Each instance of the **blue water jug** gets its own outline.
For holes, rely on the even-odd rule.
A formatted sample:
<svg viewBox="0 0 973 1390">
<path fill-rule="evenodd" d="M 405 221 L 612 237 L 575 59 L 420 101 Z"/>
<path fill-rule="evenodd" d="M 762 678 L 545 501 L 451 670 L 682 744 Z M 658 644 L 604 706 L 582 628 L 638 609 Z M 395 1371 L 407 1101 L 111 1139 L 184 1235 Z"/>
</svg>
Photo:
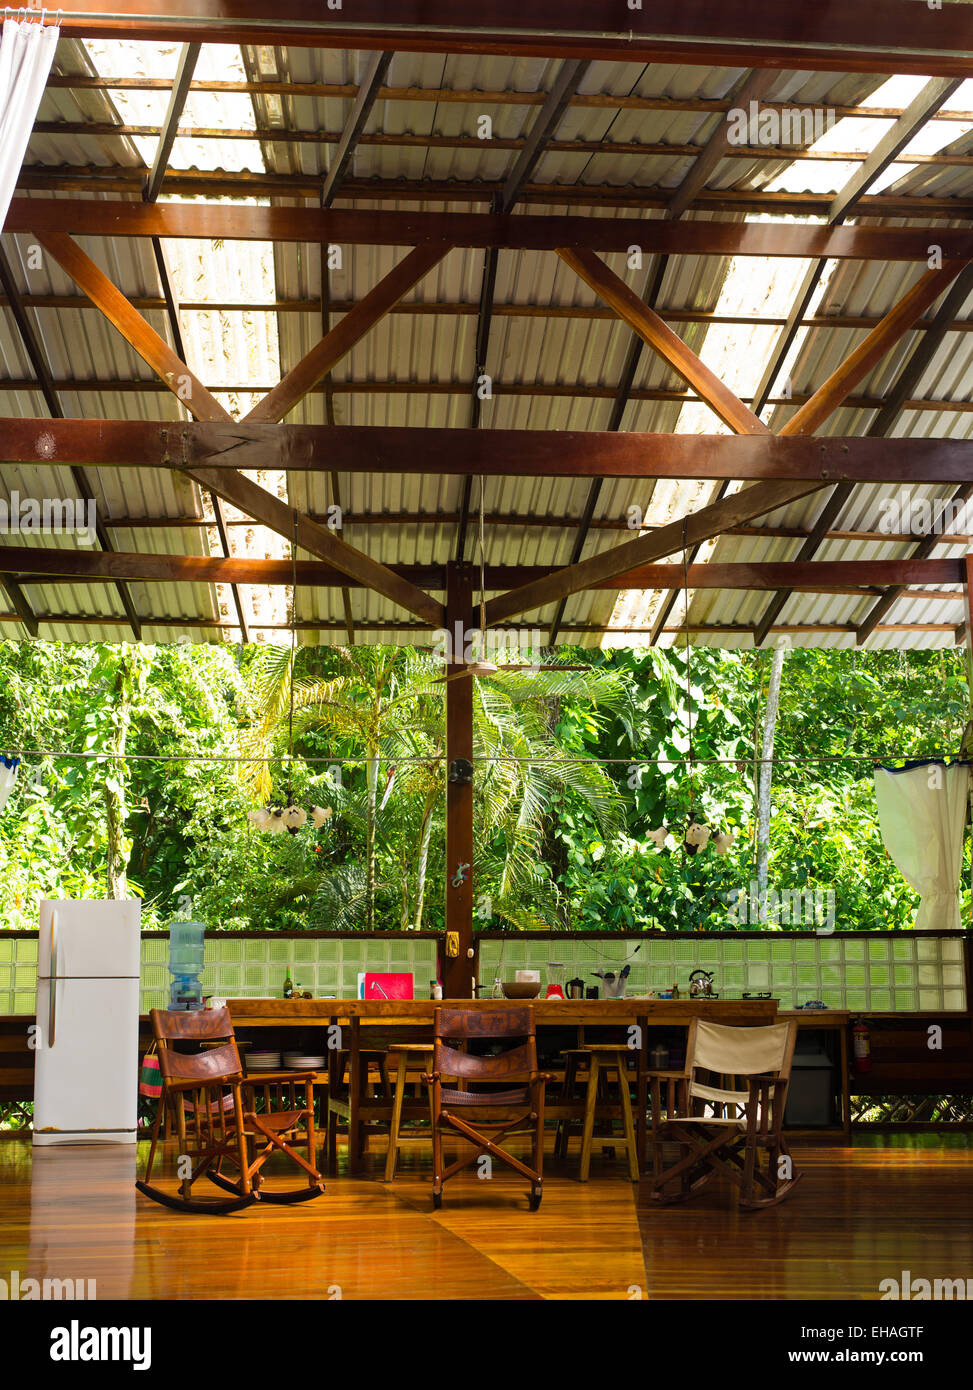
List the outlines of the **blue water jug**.
<svg viewBox="0 0 973 1390">
<path fill-rule="evenodd" d="M 204 943 L 205 925 L 197 922 L 174 922 L 170 926 L 169 970 L 171 977 L 169 1008 L 176 1010 L 202 1009 L 202 987 L 199 978 L 203 970 L 205 949 Z"/>
</svg>

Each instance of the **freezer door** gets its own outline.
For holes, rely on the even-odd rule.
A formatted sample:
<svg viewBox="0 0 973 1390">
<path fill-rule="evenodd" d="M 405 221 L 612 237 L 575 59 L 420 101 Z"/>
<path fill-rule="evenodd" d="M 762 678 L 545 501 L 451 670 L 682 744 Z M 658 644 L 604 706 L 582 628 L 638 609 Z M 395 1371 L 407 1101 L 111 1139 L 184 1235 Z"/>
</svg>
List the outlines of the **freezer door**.
<svg viewBox="0 0 973 1390">
<path fill-rule="evenodd" d="M 37 1002 L 38 1046 L 35 1058 L 34 1132 L 40 1142 L 112 1140 L 124 1135 L 134 1142 L 137 1117 L 138 1025 L 138 979 L 67 979 L 39 980 Z M 50 1046 L 50 1027 L 53 1019 L 55 1040 Z"/>
<path fill-rule="evenodd" d="M 78 900 L 56 901 L 44 900 L 39 907 L 38 978 L 51 976 L 52 950 L 54 954 L 56 974 L 61 977 L 137 977 L 139 973 L 140 939 L 140 901 Z"/>
</svg>

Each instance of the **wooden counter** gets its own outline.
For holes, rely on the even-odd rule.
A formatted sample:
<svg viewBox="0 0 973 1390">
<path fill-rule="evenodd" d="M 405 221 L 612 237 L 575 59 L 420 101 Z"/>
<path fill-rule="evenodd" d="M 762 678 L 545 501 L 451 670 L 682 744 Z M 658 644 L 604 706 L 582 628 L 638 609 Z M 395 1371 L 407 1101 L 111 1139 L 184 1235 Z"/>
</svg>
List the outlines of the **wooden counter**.
<svg viewBox="0 0 973 1390">
<path fill-rule="evenodd" d="M 620 1000 L 473 1000 L 378 1000 L 338 999 L 288 1000 L 272 998 L 227 999 L 232 1019 L 248 1026 L 300 1027 L 346 1020 L 390 1025 L 432 1023 L 436 1007 L 441 1005 L 477 1009 L 531 1005 L 537 1026 L 625 1025 L 644 1019 L 650 1026 L 684 1025 L 695 1017 L 723 1023 L 758 1024 L 773 1020 L 777 1013 L 777 1000 L 661 1000 L 632 997 Z"/>
<path fill-rule="evenodd" d="M 342 999 L 287 1000 L 272 998 L 227 999 L 227 1004 L 236 1027 L 242 1029 L 340 1027 L 339 1037 L 327 1039 L 328 1073 L 328 1115 L 326 1153 L 329 1172 L 335 1169 L 338 1121 L 347 1122 L 349 1166 L 352 1172 L 359 1171 L 368 1123 L 388 1123 L 392 1104 L 386 1099 L 366 1096 L 367 1058 L 363 1072 L 362 1030 L 410 1028 L 430 1036 L 435 1010 L 443 1004 L 479 1010 L 532 1005 L 537 1029 L 574 1029 L 577 1045 L 585 1045 L 585 1029 L 638 1028 L 630 1040 L 636 1057 L 637 1137 L 640 1170 L 645 1168 L 647 1132 L 649 1029 L 687 1026 L 694 1017 L 741 1026 L 772 1022 L 777 1012 L 777 1000 L 660 1000 L 633 997 L 619 1000 L 376 1000 Z M 551 1119 L 564 1118 L 577 1107 L 554 1104 L 546 1107 Z M 405 1105 L 404 1118 L 419 1118 L 426 1106 Z M 344 1091 L 345 1053 L 347 1057 L 348 1087 Z"/>
</svg>

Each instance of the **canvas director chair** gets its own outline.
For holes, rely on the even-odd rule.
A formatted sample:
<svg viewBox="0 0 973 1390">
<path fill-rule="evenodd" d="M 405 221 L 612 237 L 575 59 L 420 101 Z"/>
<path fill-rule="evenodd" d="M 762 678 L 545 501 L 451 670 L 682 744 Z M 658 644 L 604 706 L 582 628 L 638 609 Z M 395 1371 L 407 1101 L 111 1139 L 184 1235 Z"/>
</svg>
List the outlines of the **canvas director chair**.
<svg viewBox="0 0 973 1390">
<path fill-rule="evenodd" d="M 276 1204 L 301 1202 L 321 1196 L 325 1187 L 316 1165 L 313 1102 L 313 1072 L 275 1071 L 248 1079 L 244 1074 L 228 1009 L 191 1011 L 150 1011 L 163 1086 L 153 1127 L 145 1179 L 135 1182 L 139 1192 L 174 1210 L 226 1215 L 260 1200 Z M 189 1171 L 179 1170 L 179 1192 L 171 1193 L 150 1184 L 162 1120 L 168 1106 L 174 1117 L 179 1160 Z M 281 1191 L 265 1187 L 262 1169 L 273 1154 L 282 1154 L 304 1172 L 307 1181 L 302 1187 Z M 202 1175 L 230 1195 L 221 1199 L 196 1199 L 192 1186 Z"/>
<path fill-rule="evenodd" d="M 439 1007 L 435 1013 L 432 1071 L 424 1076 L 430 1092 L 434 1168 L 433 1205 L 441 1208 L 444 1182 L 485 1154 L 511 1167 L 530 1182 L 529 1209 L 538 1209 L 542 1198 L 545 1085 L 553 1076 L 538 1071 L 535 1026 L 531 1006 L 476 1010 Z M 526 1131 L 532 1133 L 532 1151 L 529 1165 L 503 1147 L 498 1141 Z M 469 1143 L 473 1151 L 444 1167 L 443 1136 L 450 1132 Z M 455 1047 L 455 1043 L 511 1044 L 502 1050 L 484 1056 Z M 446 1088 L 443 1079 L 459 1080 L 463 1089 Z M 482 1085 L 492 1089 L 472 1090 L 467 1087 Z"/>
<path fill-rule="evenodd" d="M 653 1165 L 652 1200 L 668 1203 L 694 1197 L 722 1172 L 740 1188 L 740 1207 L 750 1210 L 776 1205 L 789 1195 L 800 1178 L 794 1175 L 781 1129 L 797 1029 L 796 1020 L 757 1027 L 731 1027 L 694 1019 L 690 1026 L 684 1075 L 669 1081 L 669 1101 L 663 1115 L 660 1075 L 651 1076 Z M 680 1159 L 667 1169 L 662 1162 L 664 1142 L 676 1142 L 680 1147 Z M 788 1159 L 782 1176 L 780 1158 Z"/>
</svg>

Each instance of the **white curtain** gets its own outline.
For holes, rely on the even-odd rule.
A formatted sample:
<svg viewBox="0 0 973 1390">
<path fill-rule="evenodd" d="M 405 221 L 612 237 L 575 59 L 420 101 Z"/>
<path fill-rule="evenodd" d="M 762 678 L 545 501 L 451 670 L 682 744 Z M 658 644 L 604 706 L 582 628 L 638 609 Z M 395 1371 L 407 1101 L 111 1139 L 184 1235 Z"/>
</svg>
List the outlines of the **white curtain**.
<svg viewBox="0 0 973 1390">
<path fill-rule="evenodd" d="M 15 782 L 20 759 L 13 756 L 7 755 L 0 755 L 0 811 L 3 808 L 13 788 Z"/>
<path fill-rule="evenodd" d="M 3 22 L 0 46 L 0 228 L 4 223 L 52 63 L 60 32 L 58 26 L 8 19 Z"/>
<path fill-rule="evenodd" d="M 882 839 L 897 868 L 922 899 L 914 925 L 919 930 L 959 930 L 961 926 L 958 898 L 970 773 L 968 764 L 931 762 L 898 771 L 876 768 L 874 778 Z"/>
</svg>

